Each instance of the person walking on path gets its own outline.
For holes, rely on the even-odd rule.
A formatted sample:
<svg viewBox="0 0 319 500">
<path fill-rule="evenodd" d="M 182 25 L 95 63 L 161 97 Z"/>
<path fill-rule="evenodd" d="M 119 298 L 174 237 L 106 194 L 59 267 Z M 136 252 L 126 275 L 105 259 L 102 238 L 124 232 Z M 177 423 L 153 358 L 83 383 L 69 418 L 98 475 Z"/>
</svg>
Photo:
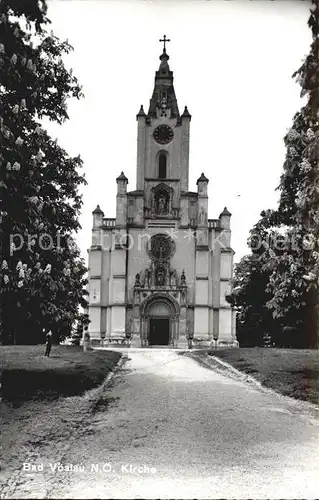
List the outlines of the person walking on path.
<svg viewBox="0 0 319 500">
<path fill-rule="evenodd" d="M 52 332 L 50 331 L 48 331 L 46 335 L 46 344 L 45 357 L 49 357 L 51 351 L 52 345 Z"/>
<path fill-rule="evenodd" d="M 90 335 L 88 331 L 88 326 L 86 326 L 84 327 L 83 342 L 83 351 L 86 352 L 89 350 L 90 350 Z"/>
</svg>

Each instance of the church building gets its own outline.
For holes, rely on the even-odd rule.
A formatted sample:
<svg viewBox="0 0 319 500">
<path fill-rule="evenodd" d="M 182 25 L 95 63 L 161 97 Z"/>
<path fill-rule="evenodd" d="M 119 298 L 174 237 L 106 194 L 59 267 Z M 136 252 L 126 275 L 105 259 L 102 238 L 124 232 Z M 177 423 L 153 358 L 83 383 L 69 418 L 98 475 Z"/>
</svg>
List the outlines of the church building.
<svg viewBox="0 0 319 500">
<path fill-rule="evenodd" d="M 174 348 L 187 348 L 189 339 L 193 339 L 193 346 L 239 346 L 236 339 L 235 312 L 227 300 L 231 290 L 234 252 L 231 247 L 230 213 L 225 207 L 218 219 L 208 219 L 208 188 L 209 180 L 204 173 L 197 179 L 197 191 L 189 191 L 189 149 L 191 116 L 187 108 L 180 114 L 173 84 L 173 73 L 170 69 L 165 45 L 168 40 L 164 37 L 164 46 L 155 80 L 154 88 L 147 114 L 142 105 L 137 115 L 137 146 L 136 189 L 128 192 L 128 179 L 122 171 L 117 178 L 116 218 L 106 218 L 99 204 L 93 212 L 92 244 L 89 250 L 89 328 L 92 344 L 111 345 L 129 338 L 132 347 L 167 346 Z"/>
</svg>

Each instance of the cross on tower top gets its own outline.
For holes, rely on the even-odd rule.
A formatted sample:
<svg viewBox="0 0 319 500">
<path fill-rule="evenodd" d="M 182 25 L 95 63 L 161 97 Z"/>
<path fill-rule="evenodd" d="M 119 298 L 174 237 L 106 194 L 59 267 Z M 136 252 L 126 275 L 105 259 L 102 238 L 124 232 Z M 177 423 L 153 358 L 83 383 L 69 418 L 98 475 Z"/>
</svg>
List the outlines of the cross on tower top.
<svg viewBox="0 0 319 500">
<path fill-rule="evenodd" d="M 160 39 L 159 41 L 164 43 L 163 51 L 165 52 L 166 50 L 166 43 L 171 41 L 171 40 L 166 38 L 166 35 L 164 35 L 163 39 Z"/>
</svg>

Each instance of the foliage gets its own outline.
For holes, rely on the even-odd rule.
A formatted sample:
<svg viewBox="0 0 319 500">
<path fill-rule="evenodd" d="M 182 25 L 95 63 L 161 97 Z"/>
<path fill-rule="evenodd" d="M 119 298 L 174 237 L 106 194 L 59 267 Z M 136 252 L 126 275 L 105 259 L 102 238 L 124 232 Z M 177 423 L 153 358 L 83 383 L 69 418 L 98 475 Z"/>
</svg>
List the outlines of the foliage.
<svg viewBox="0 0 319 500">
<path fill-rule="evenodd" d="M 318 336 L 319 234 L 319 56 L 319 5 L 313 0 L 308 24 L 312 31 L 312 42 L 309 54 L 299 69 L 293 75 L 301 86 L 301 96 L 306 98 L 307 102 L 294 117 L 293 124 L 284 139 L 287 151 L 279 186 L 280 194 L 279 204 L 276 210 L 268 210 L 261 213 L 261 218 L 251 231 L 250 240 L 258 238 L 259 248 L 252 247 L 252 255 L 243 259 L 236 268 L 235 283 L 238 287 L 233 299 L 239 308 L 239 327 L 241 321 L 247 322 L 253 311 L 257 314 L 255 333 L 255 345 L 259 344 L 260 326 L 266 322 L 275 333 L 280 323 L 282 332 L 281 339 L 276 343 L 297 347 L 316 347 L 318 343 Z M 272 312 L 273 323 L 268 323 L 268 317 L 265 306 Z"/>
<path fill-rule="evenodd" d="M 85 327 L 89 324 L 89 318 L 88 314 L 83 314 L 78 320 L 76 325 L 73 326 L 71 334 L 71 341 L 72 345 L 79 346 L 83 336 L 83 332 Z"/>
<path fill-rule="evenodd" d="M 80 186 L 86 184 L 85 178 L 77 172 L 83 166 L 80 157 L 71 158 L 41 126 L 41 118 L 46 117 L 61 124 L 68 118 L 66 102 L 69 97 L 81 98 L 81 89 L 76 78 L 65 68 L 62 58 L 73 48 L 66 42 L 62 42 L 46 29 L 48 23 L 46 2 L 39 0 L 3 0 L 0 4 L 0 106 L 1 110 L 0 133 L 0 278 L 2 333 L 4 342 L 32 343 L 43 340 L 42 328 L 51 328 L 57 338 L 65 337 L 70 332 L 72 324 L 79 315 L 79 306 L 85 307 L 86 268 L 74 240 L 74 234 L 81 228 L 78 219 L 82 205 L 82 199 L 79 193 Z"/>
<path fill-rule="evenodd" d="M 267 239 L 264 235 L 257 238 L 257 233 L 255 228 L 255 233 L 251 235 L 250 242 L 252 252 L 242 258 L 237 265 L 236 263 L 233 284 L 233 292 L 231 298 L 231 302 L 237 311 L 237 338 L 241 347 L 263 346 L 268 342 L 272 344 L 280 345 L 281 341 L 281 330 L 279 321 L 275 319 L 267 306 L 267 302 L 270 300 L 271 296 L 267 290 L 267 286 L 269 282 L 270 271 L 263 268 L 263 262 L 260 257 L 267 249 L 266 243 Z M 262 245 L 258 244 L 262 241 Z M 269 342 L 269 335 L 271 338 Z"/>
<path fill-rule="evenodd" d="M 274 255 L 269 255 L 270 259 L 265 264 L 266 269 L 272 268 L 268 288 L 272 296 L 268 304 L 275 317 L 283 318 L 286 328 L 298 327 L 296 331 L 300 334 L 300 345 L 316 346 L 318 341 L 318 292 L 319 252 L 318 244 L 319 228 L 319 88 L 319 5 L 314 1 L 308 23 L 312 31 L 313 40 L 309 54 L 297 72 L 293 75 L 301 86 L 301 95 L 307 98 L 307 104 L 295 115 L 293 125 L 285 138 L 287 152 L 280 184 L 280 203 L 277 211 L 280 223 L 287 226 L 285 251 Z"/>
<path fill-rule="evenodd" d="M 260 294 L 264 294 L 265 290 L 261 287 L 256 290 L 253 286 L 253 282 L 257 282 L 254 274 L 258 273 L 258 259 L 254 259 L 254 255 L 245 255 L 235 267 L 235 276 L 233 292 L 233 297 L 230 301 L 237 311 L 237 339 L 241 347 L 246 346 L 262 345 L 263 344 L 261 323 L 263 319 L 266 307 L 262 305 L 264 301 Z M 255 332 L 258 332 L 256 336 Z"/>
</svg>

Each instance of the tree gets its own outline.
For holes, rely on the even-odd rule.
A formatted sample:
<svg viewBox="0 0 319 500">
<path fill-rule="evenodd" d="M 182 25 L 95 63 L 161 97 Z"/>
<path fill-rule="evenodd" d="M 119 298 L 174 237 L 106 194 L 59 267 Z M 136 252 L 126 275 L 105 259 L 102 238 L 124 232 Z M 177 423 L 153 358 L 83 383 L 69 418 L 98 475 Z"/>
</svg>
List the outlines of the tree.
<svg viewBox="0 0 319 500">
<path fill-rule="evenodd" d="M 269 291 L 267 291 L 271 270 L 264 267 L 264 260 L 270 249 L 274 244 L 280 237 L 279 233 L 268 228 L 266 223 L 262 223 L 263 220 L 267 221 L 272 214 L 269 210 L 268 213 L 262 212 L 263 217 L 259 223 L 251 231 L 248 243 L 251 249 L 251 253 L 243 257 L 235 267 L 233 286 L 233 292 L 230 298 L 230 302 L 237 309 L 237 338 L 241 347 L 261 346 L 265 346 L 265 338 L 270 339 L 271 344 L 281 345 L 282 341 L 280 324 L 273 316 L 267 305 L 268 302 L 271 298 Z"/>
<path fill-rule="evenodd" d="M 82 339 L 84 330 L 87 326 L 89 323 L 89 318 L 87 314 L 83 314 L 81 318 L 78 319 L 77 324 L 73 326 L 72 334 L 71 335 L 71 343 L 74 345 L 79 346 Z"/>
<path fill-rule="evenodd" d="M 80 316 L 80 307 L 86 307 L 86 269 L 73 235 L 81 228 L 78 220 L 83 200 L 79 193 L 80 186 L 86 184 L 85 178 L 77 171 L 83 166 L 80 157 L 70 157 L 48 134 L 42 127 L 40 120 L 46 117 L 61 124 L 68 118 L 66 102 L 69 97 L 80 98 L 82 94 L 77 79 L 65 68 L 62 58 L 73 48 L 66 42 L 61 42 L 52 33 L 48 34 L 47 6 L 44 0 L 3 0 L 0 4 L 0 106 L 1 110 L 0 129 L 0 257 L 1 327 L 4 342 L 34 343 L 41 340 L 42 328 L 50 327 L 58 338 L 66 336 L 74 321 Z"/>
<path fill-rule="evenodd" d="M 235 268 L 234 291 L 230 299 L 239 311 L 237 316 L 238 336 L 241 343 L 256 345 L 260 344 L 263 332 L 269 333 L 277 345 L 296 347 L 318 347 L 319 239 L 319 73 L 319 4 L 313 0 L 308 24 L 312 31 L 312 41 L 310 53 L 301 66 L 294 74 L 302 88 L 301 95 L 307 99 L 306 105 L 294 116 L 293 125 L 284 139 L 287 150 L 279 187 L 280 199 L 277 209 L 262 211 L 260 219 L 251 231 L 249 243 L 252 251 L 251 255 L 245 256 Z"/>
<path fill-rule="evenodd" d="M 309 54 L 301 66 L 293 75 L 301 86 L 301 96 L 307 98 L 307 104 L 295 115 L 293 125 L 285 138 L 287 150 L 286 158 L 279 188 L 281 192 L 280 201 L 277 213 L 277 223 L 287 225 L 285 251 L 278 255 L 271 255 L 270 262 L 266 262 L 264 268 L 272 268 L 268 288 L 272 296 L 268 304 L 275 317 L 282 318 L 286 327 L 299 336 L 294 345 L 301 347 L 309 346 L 314 347 L 318 346 L 318 308 L 319 238 L 319 82 L 319 4 L 313 0 L 308 24 L 312 31 L 312 42 Z"/>
<path fill-rule="evenodd" d="M 271 316 L 266 306 L 267 299 L 265 296 L 265 283 L 267 283 L 267 276 L 262 271 L 257 255 L 251 254 L 243 257 L 235 267 L 234 289 L 233 294 L 234 299 L 232 305 L 236 307 L 237 311 L 237 338 L 241 347 L 262 346 L 264 333 L 266 333 L 266 316 Z"/>
<path fill-rule="evenodd" d="M 277 343 L 297 347 L 318 347 L 318 302 L 319 238 L 319 130 L 318 122 L 319 98 L 319 5 L 313 1 L 308 24 L 312 31 L 313 38 L 310 53 L 301 66 L 294 74 L 302 88 L 301 95 L 307 99 L 306 105 L 294 116 L 293 124 L 284 139 L 287 150 L 279 187 L 280 193 L 280 201 L 277 209 L 262 212 L 261 218 L 251 231 L 251 237 L 262 243 L 257 252 L 254 248 L 250 257 L 241 263 L 237 271 L 239 279 L 241 274 L 245 272 L 245 278 L 238 290 L 238 301 L 247 295 L 252 305 L 251 309 L 257 309 L 260 324 L 267 315 L 263 308 L 266 303 L 277 325 L 281 325 L 282 335 L 277 338 Z M 247 322 L 249 302 L 242 304 L 242 314 Z M 250 291 L 260 289 L 260 282 L 265 285 L 265 294 L 258 293 L 256 297 Z"/>
</svg>

